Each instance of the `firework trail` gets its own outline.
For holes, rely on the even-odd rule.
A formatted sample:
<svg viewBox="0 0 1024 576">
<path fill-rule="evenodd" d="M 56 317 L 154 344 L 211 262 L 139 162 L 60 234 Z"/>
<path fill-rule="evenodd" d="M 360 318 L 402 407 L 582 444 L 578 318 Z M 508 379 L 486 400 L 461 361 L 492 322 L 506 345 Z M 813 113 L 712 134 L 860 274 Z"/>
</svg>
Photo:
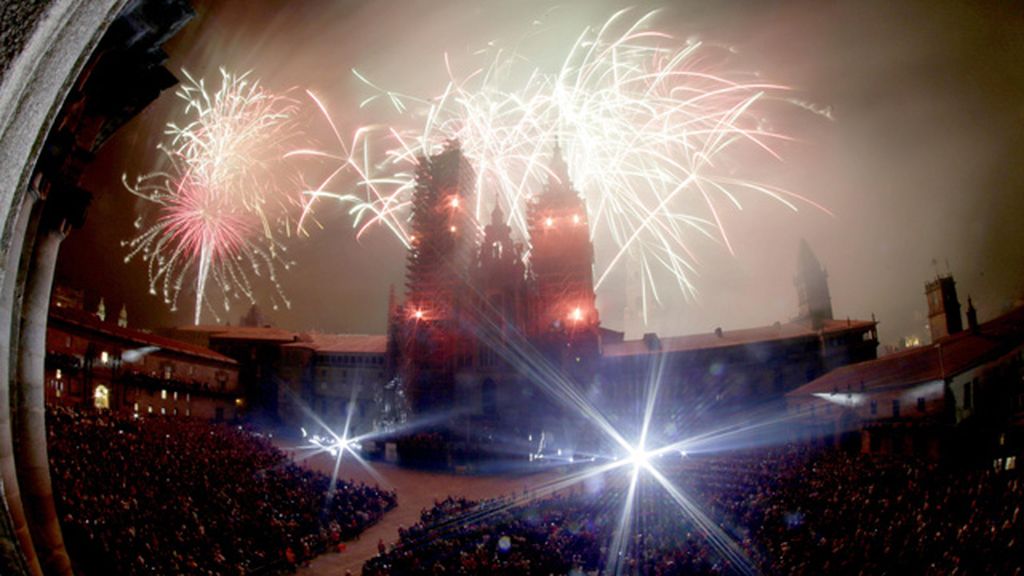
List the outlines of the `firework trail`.
<svg viewBox="0 0 1024 576">
<path fill-rule="evenodd" d="M 156 206 L 155 221 L 147 223 L 141 216 L 134 224 L 139 234 L 122 244 L 128 248 L 126 263 L 139 256 L 148 264 L 149 288 L 175 310 L 182 291 L 194 278 L 195 300 L 194 322 L 199 323 L 204 307 L 217 316 L 216 308 L 208 302 L 208 292 L 218 291 L 226 311 L 232 299 L 243 298 L 255 303 L 254 279 L 266 278 L 274 287 L 273 305 L 290 305 L 277 280 L 276 267 L 289 268 L 279 236 L 289 228 L 289 218 L 301 205 L 288 195 L 275 174 L 281 166 L 288 143 L 295 141 L 297 105 L 292 99 L 269 92 L 245 74 L 237 75 L 221 70 L 221 87 L 211 95 L 204 84 L 183 71 L 186 81 L 176 94 L 185 104 L 183 114 L 192 120 L 185 125 L 167 124 L 168 141 L 158 146 L 167 165 L 165 170 L 138 176 L 132 184 L 123 175 L 123 183 L 130 192 Z"/>
<path fill-rule="evenodd" d="M 408 247 L 407 221 L 417 159 L 438 152 L 448 140 L 457 140 L 477 171 L 475 215 L 478 221 L 497 195 L 509 211 L 507 222 L 527 237 L 526 206 L 552 175 L 548 168 L 554 143 L 561 144 L 574 186 L 586 198 L 595 244 L 614 247 L 597 261 L 597 289 L 608 279 L 610 272 L 627 260 L 637 263 L 642 283 L 645 319 L 648 296 L 660 301 L 655 277 L 667 273 L 687 298 L 696 294 L 691 278 L 697 270 L 698 258 L 689 247 L 694 238 L 712 239 L 733 250 L 721 217 L 724 208 L 740 209 L 743 193 L 765 195 L 794 211 L 800 203 L 816 204 L 777 187 L 735 177 L 736 162 L 729 157 L 744 149 L 778 159 L 773 146 L 789 138 L 769 129 L 757 109 L 767 98 L 786 103 L 784 85 L 735 80 L 715 69 L 722 65 L 722 52 L 691 41 L 678 48 L 669 35 L 650 29 L 655 12 L 630 22 L 622 10 L 600 28 L 583 30 L 556 73 L 542 73 L 518 53 L 499 51 L 486 67 L 459 79 L 445 58 L 450 80 L 444 93 L 432 98 L 417 98 L 382 89 L 355 70 L 354 74 L 375 92 L 362 105 L 385 101 L 415 127 L 383 126 L 359 128 L 347 142 L 331 120 L 326 107 L 312 94 L 334 131 L 340 152 L 304 150 L 295 153 L 337 160 L 339 167 L 306 195 L 313 200 L 329 196 L 350 204 L 359 235 L 376 226 L 384 226 Z"/>
</svg>

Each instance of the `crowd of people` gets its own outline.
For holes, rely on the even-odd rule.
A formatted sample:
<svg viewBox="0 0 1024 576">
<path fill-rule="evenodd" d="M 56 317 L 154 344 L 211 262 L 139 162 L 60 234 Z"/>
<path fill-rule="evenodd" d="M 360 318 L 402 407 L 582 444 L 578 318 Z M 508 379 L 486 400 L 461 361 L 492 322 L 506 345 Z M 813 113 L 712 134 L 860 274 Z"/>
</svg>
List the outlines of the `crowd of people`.
<svg viewBox="0 0 1024 576">
<path fill-rule="evenodd" d="M 620 573 L 650 575 L 755 573 L 778 574 L 1023 574 L 1024 487 L 1017 471 L 944 469 L 930 463 L 792 448 L 736 454 L 665 459 L 655 464 L 680 491 L 676 495 L 692 506 L 689 513 L 648 473 L 640 472 L 626 530 L 621 529 L 626 494 L 631 490 L 628 467 L 540 499 L 504 500 L 477 503 L 449 498 L 422 514 L 421 522 L 401 532 L 395 545 L 366 564 L 363 575 L 408 574 L 591 574 Z"/>
<path fill-rule="evenodd" d="M 184 418 L 138 418 L 56 407 L 48 415 L 49 453 L 57 507 L 66 542 L 80 574 L 232 574 L 273 573 L 289 570 L 324 550 L 356 537 L 397 503 L 395 494 L 380 488 L 338 480 L 333 486 L 329 476 L 295 465 L 266 438 L 243 427 Z"/>
</svg>

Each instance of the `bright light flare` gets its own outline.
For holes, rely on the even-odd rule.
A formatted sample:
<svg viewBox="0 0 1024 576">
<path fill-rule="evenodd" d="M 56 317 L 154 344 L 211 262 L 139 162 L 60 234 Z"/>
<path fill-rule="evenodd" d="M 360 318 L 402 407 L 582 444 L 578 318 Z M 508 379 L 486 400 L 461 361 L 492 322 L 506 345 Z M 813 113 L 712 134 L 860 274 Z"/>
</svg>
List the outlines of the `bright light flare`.
<svg viewBox="0 0 1024 576">
<path fill-rule="evenodd" d="M 626 460 L 628 464 L 633 466 L 634 470 L 645 469 L 650 467 L 650 461 L 651 455 L 643 449 L 638 447 L 630 451 Z"/>
</svg>

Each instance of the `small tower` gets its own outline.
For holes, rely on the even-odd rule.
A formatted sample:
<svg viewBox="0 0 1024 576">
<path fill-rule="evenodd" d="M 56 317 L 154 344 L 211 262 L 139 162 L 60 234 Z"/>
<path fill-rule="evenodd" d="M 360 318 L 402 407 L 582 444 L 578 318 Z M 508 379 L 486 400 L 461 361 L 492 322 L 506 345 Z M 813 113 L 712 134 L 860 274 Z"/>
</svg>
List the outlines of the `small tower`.
<svg viewBox="0 0 1024 576">
<path fill-rule="evenodd" d="M 977 332 L 979 328 L 977 316 L 977 311 L 973 304 L 972 300 L 970 296 L 968 296 L 968 305 L 966 315 L 967 315 L 968 325 L 969 329 L 973 332 Z"/>
<path fill-rule="evenodd" d="M 257 304 L 253 303 L 245 315 L 240 318 L 239 322 L 239 326 L 248 327 L 261 327 L 270 326 L 269 322 Z"/>
<path fill-rule="evenodd" d="M 833 314 L 830 294 L 827 281 L 827 273 L 805 240 L 801 239 L 799 251 L 797 275 L 794 280 L 794 284 L 797 290 L 799 311 L 797 320 L 809 322 L 814 329 L 820 329 L 826 320 L 833 320 Z"/>
<path fill-rule="evenodd" d="M 929 326 L 932 342 L 963 330 L 961 310 L 956 291 L 955 282 L 952 275 L 937 276 L 934 281 L 926 283 L 926 293 L 928 304 Z"/>
</svg>

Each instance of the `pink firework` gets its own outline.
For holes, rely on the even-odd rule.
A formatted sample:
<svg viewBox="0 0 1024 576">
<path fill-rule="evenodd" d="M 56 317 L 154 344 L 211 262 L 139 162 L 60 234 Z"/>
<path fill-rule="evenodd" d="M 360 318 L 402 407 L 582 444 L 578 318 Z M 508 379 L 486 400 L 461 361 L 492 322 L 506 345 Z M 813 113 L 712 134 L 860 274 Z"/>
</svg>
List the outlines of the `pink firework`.
<svg viewBox="0 0 1024 576">
<path fill-rule="evenodd" d="M 278 238 L 280 231 L 286 230 L 293 211 L 301 210 L 300 202 L 289 193 L 290 185 L 281 185 L 280 172 L 288 170 L 283 160 L 287 146 L 297 138 L 296 116 L 297 106 L 293 100 L 269 92 L 245 75 L 234 75 L 222 70 L 222 87 L 211 96 L 202 82 L 184 73 L 188 81 L 176 93 L 186 104 L 184 113 L 195 118 L 183 126 L 168 123 L 169 142 L 158 146 L 170 169 L 138 177 L 134 184 L 124 183 L 130 192 L 158 206 L 156 220 L 147 227 L 142 217 L 135 224 L 142 232 L 125 244 L 129 250 L 126 262 L 139 255 L 148 265 L 151 294 L 161 293 L 174 310 L 182 290 L 194 279 L 195 303 L 194 321 L 198 324 L 205 307 L 216 315 L 216 309 L 207 302 L 207 292 L 216 287 L 227 311 L 232 299 L 243 298 L 255 303 L 254 279 L 267 278 L 274 288 L 271 303 L 289 305 L 277 280 L 275 269 L 291 265 L 283 258 L 285 248 Z"/>
</svg>

